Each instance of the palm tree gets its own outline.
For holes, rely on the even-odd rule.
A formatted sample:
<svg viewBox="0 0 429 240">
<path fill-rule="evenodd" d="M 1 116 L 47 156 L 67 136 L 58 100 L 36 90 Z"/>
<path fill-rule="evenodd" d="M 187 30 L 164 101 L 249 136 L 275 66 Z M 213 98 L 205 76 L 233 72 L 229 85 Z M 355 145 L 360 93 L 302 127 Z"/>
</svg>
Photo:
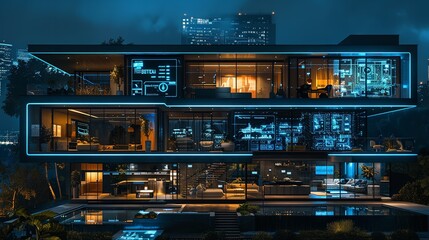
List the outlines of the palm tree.
<svg viewBox="0 0 429 240">
<path fill-rule="evenodd" d="M 63 170 L 65 166 L 65 164 L 63 163 L 54 163 L 55 169 L 56 180 L 58 188 L 59 196 L 60 199 L 62 199 L 62 191 L 60 181 L 59 182 L 58 168 L 60 168 L 60 170 Z"/>
<path fill-rule="evenodd" d="M 46 211 L 39 213 L 33 215 L 28 213 L 26 209 L 20 208 L 15 212 L 14 216 L 19 218 L 12 224 L 13 228 L 19 230 L 23 231 L 28 230 L 34 235 L 36 240 L 42 239 L 47 240 L 59 240 L 62 239 L 58 236 L 54 236 L 55 233 L 64 233 L 64 228 L 57 222 L 53 219 L 57 214 L 51 211 Z"/>
<path fill-rule="evenodd" d="M 48 163 L 46 162 L 44 163 L 45 173 L 45 177 L 48 184 L 49 189 L 54 201 L 56 200 L 56 195 L 51 184 L 49 180 L 48 171 Z"/>
</svg>

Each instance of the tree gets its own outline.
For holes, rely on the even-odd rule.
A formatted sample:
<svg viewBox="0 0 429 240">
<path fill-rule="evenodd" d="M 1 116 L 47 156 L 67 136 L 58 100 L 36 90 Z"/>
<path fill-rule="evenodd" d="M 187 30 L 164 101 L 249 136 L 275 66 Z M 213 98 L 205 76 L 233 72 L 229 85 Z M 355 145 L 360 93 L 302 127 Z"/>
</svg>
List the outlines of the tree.
<svg viewBox="0 0 429 240">
<path fill-rule="evenodd" d="M 62 170 L 65 168 L 65 164 L 63 163 L 56 163 L 55 161 L 54 166 L 55 172 L 57 185 L 59 194 L 59 198 L 62 199 L 62 190 L 59 178 L 58 171 L 58 167 L 61 171 Z"/>
<path fill-rule="evenodd" d="M 35 236 L 36 240 L 42 239 L 57 240 L 63 239 L 66 234 L 64 229 L 58 222 L 53 219 L 56 215 L 56 213 L 49 211 L 45 211 L 40 213 L 34 214 L 29 214 L 26 209 L 20 208 L 15 212 L 14 216 L 19 218 L 12 224 L 13 229 L 28 232 L 27 237 L 31 237 L 28 239 L 32 239 L 31 236 Z"/>
<path fill-rule="evenodd" d="M 18 205 L 18 201 L 20 197 L 24 198 L 25 200 L 29 200 L 32 198 L 36 197 L 36 191 L 32 187 L 32 183 L 31 181 L 34 173 L 30 169 L 20 166 L 11 172 L 4 175 L 10 175 L 7 177 L 3 177 L 1 187 L 2 191 L 1 193 L 1 197 L 3 204 L 3 211 L 15 211 Z"/>
<path fill-rule="evenodd" d="M 103 45 L 115 45 L 117 46 L 124 45 L 124 41 L 126 40 L 120 36 L 115 39 L 111 38 L 107 41 L 104 41 L 100 44 Z"/>
<path fill-rule="evenodd" d="M 50 191 L 52 197 L 55 202 L 56 199 L 56 195 L 50 182 L 49 177 L 48 164 L 46 161 L 44 164 L 45 173 L 45 177 Z"/>
<path fill-rule="evenodd" d="M 20 113 L 21 103 L 22 97 L 26 95 L 34 95 L 39 93 L 30 90 L 27 86 L 34 86 L 39 85 L 47 87 L 45 88 L 58 89 L 63 89 L 71 79 L 70 77 L 56 70 L 42 62 L 36 59 L 31 59 L 27 62 L 23 61 L 19 61 L 17 66 L 13 66 L 10 71 L 9 80 L 7 87 L 6 99 L 3 102 L 2 108 L 5 113 L 11 116 L 18 117 Z"/>
</svg>

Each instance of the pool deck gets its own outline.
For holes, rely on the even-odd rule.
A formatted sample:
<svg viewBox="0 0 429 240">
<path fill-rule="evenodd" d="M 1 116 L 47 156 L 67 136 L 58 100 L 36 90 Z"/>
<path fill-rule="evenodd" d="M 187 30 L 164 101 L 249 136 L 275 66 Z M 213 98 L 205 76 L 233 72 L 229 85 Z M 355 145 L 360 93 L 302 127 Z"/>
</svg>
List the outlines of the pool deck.
<svg viewBox="0 0 429 240">
<path fill-rule="evenodd" d="M 98 208 L 108 207 L 125 209 L 130 208 L 181 208 L 181 211 L 206 212 L 234 212 L 238 206 L 238 204 L 227 203 L 211 204 L 200 204 L 196 203 L 178 204 L 168 204 L 163 203 L 155 204 L 71 204 L 63 204 L 43 211 L 49 210 L 61 215 L 71 211 L 74 211 L 85 207 Z M 384 205 L 390 207 L 409 211 L 422 214 L 429 216 L 429 206 L 407 202 L 385 201 L 367 201 L 363 202 L 349 201 L 269 201 L 265 202 L 261 201 L 249 201 L 249 203 L 261 206 L 308 206 L 329 205 L 333 206 L 338 205 Z"/>
</svg>

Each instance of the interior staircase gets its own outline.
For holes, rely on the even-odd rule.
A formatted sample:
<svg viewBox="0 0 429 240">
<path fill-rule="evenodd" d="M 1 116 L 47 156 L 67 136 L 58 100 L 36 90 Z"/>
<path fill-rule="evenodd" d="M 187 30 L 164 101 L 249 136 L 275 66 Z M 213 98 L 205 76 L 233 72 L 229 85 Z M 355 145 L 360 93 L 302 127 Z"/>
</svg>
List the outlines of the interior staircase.
<svg viewBox="0 0 429 240">
<path fill-rule="evenodd" d="M 226 163 L 209 163 L 211 164 L 204 165 L 204 167 L 196 165 L 191 169 L 187 169 L 187 173 L 188 177 L 187 178 L 181 178 L 180 182 L 181 186 L 181 195 L 184 199 L 189 195 L 190 187 L 195 187 L 201 184 L 207 188 L 217 188 L 217 184 L 224 184 L 225 179 L 226 169 Z"/>
</svg>

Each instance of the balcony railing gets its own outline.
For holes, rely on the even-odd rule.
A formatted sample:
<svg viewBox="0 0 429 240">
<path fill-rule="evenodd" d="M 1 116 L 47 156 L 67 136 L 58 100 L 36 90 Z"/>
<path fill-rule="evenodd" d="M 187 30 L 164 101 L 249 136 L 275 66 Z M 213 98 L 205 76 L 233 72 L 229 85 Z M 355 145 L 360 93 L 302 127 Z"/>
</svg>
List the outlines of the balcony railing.
<svg viewBox="0 0 429 240">
<path fill-rule="evenodd" d="M 178 141 L 164 150 L 156 150 L 146 151 L 144 144 L 104 144 L 97 142 L 70 142 L 53 139 L 46 143 L 33 143 L 29 144 L 29 153 L 43 153 L 66 152 L 71 154 L 76 153 L 96 153 L 101 154 L 105 153 L 132 152 L 142 153 L 151 152 L 219 152 L 245 152 L 270 151 L 274 152 L 278 151 L 297 152 L 374 152 L 378 153 L 401 152 L 414 152 L 414 138 L 399 138 L 391 136 L 392 137 L 372 137 L 355 139 L 352 147 L 347 148 L 335 149 L 336 148 L 318 150 L 308 144 L 298 144 L 286 146 L 283 150 L 276 150 L 275 146 L 269 147 L 259 147 L 253 146 L 252 150 L 240 148 L 240 143 L 228 142 L 223 142 L 215 146 L 213 141 L 201 141 L 195 144 L 192 140 L 184 141 Z"/>
</svg>

